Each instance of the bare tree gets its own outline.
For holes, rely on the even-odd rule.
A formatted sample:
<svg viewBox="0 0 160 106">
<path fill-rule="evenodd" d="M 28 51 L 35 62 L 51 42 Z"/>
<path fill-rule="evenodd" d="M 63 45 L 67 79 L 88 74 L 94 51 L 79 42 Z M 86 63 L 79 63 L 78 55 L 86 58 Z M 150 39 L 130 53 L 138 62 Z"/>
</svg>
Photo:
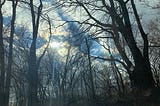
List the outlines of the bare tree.
<svg viewBox="0 0 160 106">
<path fill-rule="evenodd" d="M 81 22 L 79 23 L 88 24 L 92 26 L 101 28 L 103 31 L 108 33 L 112 35 L 114 41 L 117 48 L 117 49 L 121 55 L 127 66 L 127 70 L 130 76 L 130 80 L 133 81 L 134 86 L 138 88 L 150 88 L 154 87 L 154 81 L 151 70 L 148 54 L 148 42 L 147 35 L 144 31 L 141 24 L 140 19 L 138 15 L 137 10 L 134 3 L 134 0 L 127 0 L 128 1 L 121 0 L 115 1 L 111 0 L 107 1 L 105 0 L 99 1 L 95 1 L 98 3 L 93 2 L 92 0 L 88 1 L 84 1 L 74 0 L 72 1 L 67 3 L 74 6 L 83 8 L 84 12 L 88 15 L 86 21 Z M 129 9 L 128 11 L 127 7 L 129 1 L 131 1 L 131 6 L 133 10 L 140 34 L 139 38 L 140 37 L 142 37 L 144 43 L 143 44 L 143 52 L 141 52 L 139 47 L 137 46 L 132 27 L 130 19 Z M 129 49 L 128 49 L 131 53 L 133 57 L 133 62 L 131 61 L 127 55 L 125 50 L 120 46 L 122 46 L 119 41 L 119 40 L 120 35 L 121 36 L 125 39 L 126 45 L 127 45 Z M 107 19 L 107 17 L 110 17 L 108 22 L 100 18 L 99 18 L 95 15 L 98 11 L 102 13 L 102 17 Z M 89 19 L 92 23 L 88 22 Z"/>
<path fill-rule="evenodd" d="M 9 50 L 8 63 L 6 75 L 6 82 L 5 86 L 6 84 L 5 91 L 5 106 L 9 106 L 9 100 L 10 90 L 11 76 L 12 67 L 13 59 L 12 54 L 13 56 L 13 40 L 14 36 L 15 26 L 16 13 L 16 9 L 18 2 L 18 0 L 13 0 L 12 3 L 12 16 L 11 25 L 11 29 L 9 43 Z"/>
<path fill-rule="evenodd" d="M 28 64 L 29 67 L 28 72 L 29 89 L 28 104 L 28 106 L 32 106 L 36 105 L 36 104 L 38 101 L 37 93 L 38 91 L 38 74 L 36 54 L 36 42 L 38 34 L 39 23 L 40 21 L 40 17 L 42 10 L 43 5 L 42 4 L 42 0 L 39 0 L 40 3 L 38 7 L 37 8 L 37 12 L 36 9 L 33 3 L 33 0 L 30 0 L 29 3 L 31 13 L 32 21 L 32 29 L 33 33 L 32 37 L 32 41 L 30 49 Z"/>
</svg>

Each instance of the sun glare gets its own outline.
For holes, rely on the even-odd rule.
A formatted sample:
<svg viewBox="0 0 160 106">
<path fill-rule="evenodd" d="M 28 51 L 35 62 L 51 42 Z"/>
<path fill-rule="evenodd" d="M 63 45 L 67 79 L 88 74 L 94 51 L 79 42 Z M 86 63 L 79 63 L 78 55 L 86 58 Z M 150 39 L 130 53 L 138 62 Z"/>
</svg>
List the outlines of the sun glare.
<svg viewBox="0 0 160 106">
<path fill-rule="evenodd" d="M 51 42 L 50 45 L 51 48 L 57 48 L 61 46 L 61 43 L 59 42 Z"/>
</svg>

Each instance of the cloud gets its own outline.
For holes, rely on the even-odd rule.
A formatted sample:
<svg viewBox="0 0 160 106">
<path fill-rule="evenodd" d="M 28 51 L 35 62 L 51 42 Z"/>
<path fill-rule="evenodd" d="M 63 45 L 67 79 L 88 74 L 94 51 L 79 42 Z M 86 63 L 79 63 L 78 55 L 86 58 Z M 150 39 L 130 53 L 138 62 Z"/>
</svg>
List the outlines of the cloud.
<svg viewBox="0 0 160 106">
<path fill-rule="evenodd" d="M 90 38 L 90 35 L 86 32 L 81 29 L 78 23 L 72 21 L 75 21 L 73 20 L 65 13 L 63 11 L 61 8 L 58 8 L 57 11 L 57 13 L 61 19 L 62 20 L 68 22 L 67 25 L 66 31 L 69 32 L 70 36 L 70 39 L 69 37 L 68 41 L 71 45 L 79 47 L 79 50 L 84 53 L 87 53 L 87 51 L 86 38 L 87 40 L 89 36 Z M 91 56 L 92 55 L 99 56 L 103 57 L 104 55 L 104 51 L 102 51 L 102 48 L 100 44 L 96 41 L 92 39 L 90 39 L 87 41 L 89 45 L 90 49 Z"/>
</svg>

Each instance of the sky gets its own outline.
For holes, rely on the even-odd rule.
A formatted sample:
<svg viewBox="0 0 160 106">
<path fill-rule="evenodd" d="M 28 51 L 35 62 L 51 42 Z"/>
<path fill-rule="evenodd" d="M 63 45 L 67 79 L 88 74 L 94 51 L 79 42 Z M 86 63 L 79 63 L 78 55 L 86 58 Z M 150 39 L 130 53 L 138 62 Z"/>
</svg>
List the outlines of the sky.
<svg viewBox="0 0 160 106">
<path fill-rule="evenodd" d="M 85 38 L 88 37 L 88 33 L 84 33 L 80 35 L 78 34 L 82 32 L 83 32 L 76 23 L 69 23 L 64 26 L 65 27 L 53 28 L 52 31 L 53 36 L 50 46 L 53 48 L 51 49 L 56 49 L 59 53 L 60 55 L 64 55 L 67 51 L 68 50 L 64 47 L 70 44 L 74 46 L 79 48 L 79 50 L 85 53 L 86 51 Z M 53 26 L 56 27 L 61 24 L 65 21 L 72 21 L 73 19 L 77 19 L 73 14 L 73 16 L 69 14 L 64 13 L 64 11 L 60 8 L 53 8 L 50 2 L 51 0 L 43 0 L 44 4 L 44 8 L 43 11 L 48 10 L 46 9 L 51 8 L 54 10 L 47 13 L 50 17 L 53 17 Z M 27 27 L 26 36 L 31 38 L 31 30 L 32 32 L 31 23 L 31 17 L 30 12 L 28 9 L 24 8 L 18 6 L 17 9 L 16 27 L 16 31 L 18 34 L 18 30 L 22 27 L 19 26 L 23 25 Z M 139 13 L 142 17 L 142 21 L 143 23 L 147 23 L 150 19 L 155 17 L 154 13 L 155 14 L 157 14 L 157 11 L 151 9 L 145 5 L 144 4 L 143 0 L 142 1 L 140 4 L 138 1 L 135 1 Z M 43 47 L 49 36 L 48 29 L 46 26 L 46 22 L 41 20 L 40 27 L 39 32 L 40 30 L 39 36 L 40 36 L 37 41 L 38 42 L 38 46 L 37 48 Z M 98 42 L 94 40 L 90 40 L 90 46 L 92 55 L 102 56 L 105 55 L 104 50 L 104 48 L 100 46 Z M 4 24 L 7 25 L 10 19 L 11 13 L 12 15 L 11 8 L 11 2 L 7 1 L 3 8 L 4 8 Z M 150 5 L 155 5 L 155 3 L 160 2 L 157 0 L 148 0 L 149 4 Z M 72 36 L 71 40 L 67 41 L 67 36 L 69 35 L 72 34 Z M 37 0 L 34 0 L 35 4 L 38 4 Z M 31 42 L 30 39 L 28 42 L 32 43 Z M 59 49 L 56 48 L 59 47 Z M 79 16 L 78 19 L 80 18 Z M 55 45 L 57 46 L 52 46 Z"/>
<path fill-rule="evenodd" d="M 87 51 L 86 46 L 84 40 L 84 36 L 88 37 L 87 36 L 85 33 L 82 35 L 78 34 L 82 32 L 78 25 L 75 23 L 70 23 L 65 26 L 67 27 L 61 28 L 63 27 L 59 28 L 53 29 L 53 33 L 50 46 L 53 48 L 51 49 L 56 49 L 57 51 L 60 55 L 65 55 L 63 54 L 67 53 L 67 49 L 64 47 L 67 47 L 68 43 L 79 48 L 80 51 L 85 52 Z M 16 33 L 17 34 L 21 32 L 21 26 L 26 26 L 26 29 L 25 34 L 23 39 L 19 39 L 23 41 L 25 39 L 27 43 L 26 47 L 29 47 L 31 43 L 32 36 L 31 34 L 32 30 L 31 23 L 30 11 L 28 9 L 17 6 L 17 14 L 15 31 Z M 43 34 L 43 35 L 39 35 L 38 39 L 37 40 L 37 48 L 43 47 L 44 43 L 46 42 L 49 37 L 49 34 L 47 28 L 43 26 L 46 26 L 46 23 L 42 21 L 41 20 L 40 26 L 40 30 L 39 28 L 40 33 L 38 34 Z M 50 17 L 59 17 L 56 19 L 61 21 L 57 21 L 56 24 L 60 24 L 65 21 L 71 21 L 72 19 L 59 8 L 53 13 L 54 10 L 49 12 L 48 15 L 50 15 Z M 11 2 L 9 2 L 7 1 L 3 8 L 4 8 L 4 23 L 6 26 L 10 23 L 12 11 L 11 13 Z M 99 53 L 101 51 L 101 48 L 99 44 L 95 41 L 92 40 L 88 42 L 92 42 L 89 44 L 94 44 L 92 45 L 91 46 L 91 52 L 94 54 L 92 55 L 98 54 L 98 53 L 101 55 L 104 53 Z M 44 8 L 43 12 L 44 11 L 48 8 L 52 7 L 49 2 L 49 0 L 45 2 Z M 72 37 L 69 41 L 67 35 L 69 35 L 72 34 Z M 36 1 L 35 4 L 38 4 Z M 52 23 L 55 24 L 55 22 Z M 44 35 L 44 40 L 43 38 Z"/>
</svg>

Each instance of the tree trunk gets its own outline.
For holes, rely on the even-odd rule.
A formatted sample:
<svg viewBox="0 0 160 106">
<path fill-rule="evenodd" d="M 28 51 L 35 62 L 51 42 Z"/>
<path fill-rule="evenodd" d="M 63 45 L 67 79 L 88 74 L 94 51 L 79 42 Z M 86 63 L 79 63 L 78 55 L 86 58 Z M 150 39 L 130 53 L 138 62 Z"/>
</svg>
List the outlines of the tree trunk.
<svg viewBox="0 0 160 106">
<path fill-rule="evenodd" d="M 154 81 L 151 70 L 149 60 L 146 59 L 149 59 L 148 54 L 148 50 L 149 49 L 145 49 L 144 54 L 146 54 L 148 55 L 142 55 L 141 51 L 139 49 L 136 44 L 133 34 L 131 24 L 129 17 L 128 11 L 126 5 L 126 3 L 122 0 L 119 1 L 119 2 L 122 9 L 122 13 L 124 18 L 124 23 L 123 25 L 121 20 L 121 22 L 117 22 L 120 24 L 121 28 L 120 28 L 122 35 L 125 39 L 128 45 L 133 56 L 133 58 L 135 65 L 135 69 L 133 71 L 133 75 L 134 85 L 139 88 L 150 88 L 154 87 Z M 145 48 L 147 44 L 148 46 L 148 42 L 145 42 Z M 121 27 L 124 26 L 123 28 Z"/>
<path fill-rule="evenodd" d="M 89 73 L 88 78 L 89 76 L 90 91 L 90 98 L 92 103 L 95 102 L 95 97 L 96 97 L 94 84 L 93 73 L 92 69 L 92 65 L 90 56 L 91 54 L 90 55 L 90 50 L 89 39 L 87 38 L 85 38 L 85 41 L 87 49 L 87 53 L 89 68 L 88 72 L 89 71 L 88 75 Z"/>
<path fill-rule="evenodd" d="M 154 85 L 154 81 L 151 70 L 148 66 L 151 64 L 148 64 L 144 61 L 140 62 L 139 61 L 139 65 L 138 62 L 135 66 L 135 68 L 133 72 L 134 83 L 136 87 L 141 88 L 152 88 L 156 85 Z"/>
<path fill-rule="evenodd" d="M 5 62 L 4 59 L 5 61 L 4 52 L 3 35 L 3 23 L 2 8 L 2 3 L 0 6 L 0 102 L 1 106 L 4 106 L 4 88 L 5 74 Z"/>
<path fill-rule="evenodd" d="M 13 40 L 15 27 L 14 24 L 15 24 L 16 12 L 16 8 L 18 1 L 12 1 L 12 16 L 11 25 L 11 29 L 9 43 L 9 52 L 8 61 L 8 65 L 6 75 L 6 82 L 5 86 L 6 84 L 5 91 L 5 106 L 9 106 L 9 100 L 10 90 L 11 76 L 12 65 L 13 57 L 12 58 L 13 50 Z"/>
<path fill-rule="evenodd" d="M 35 106 L 38 102 L 38 94 L 37 96 L 38 90 L 38 67 L 37 63 L 36 50 L 36 43 L 38 32 L 39 25 L 39 21 L 43 5 L 42 4 L 42 0 L 39 0 L 40 4 L 38 7 L 38 9 L 37 13 L 35 13 L 34 4 L 33 5 L 33 0 L 30 0 L 29 7 L 30 5 L 32 20 L 33 35 L 32 35 L 33 37 L 31 38 L 33 38 L 30 49 L 29 59 L 28 63 L 29 67 L 28 75 L 29 89 L 28 102 L 28 106 Z"/>
<path fill-rule="evenodd" d="M 116 11 L 117 11 L 115 7 L 114 2 L 111 0 L 109 0 L 111 6 L 109 10 L 112 20 L 113 26 L 112 30 L 114 31 L 115 36 L 118 36 L 117 30 L 115 29 L 119 29 L 118 30 L 124 38 L 130 50 L 133 57 L 134 63 L 135 64 L 133 72 L 130 80 L 132 80 L 135 87 L 142 88 L 149 88 L 154 86 L 154 81 L 151 70 L 149 60 L 148 54 L 148 50 L 146 46 L 147 45 L 148 45 L 147 39 L 142 32 L 142 29 L 140 29 L 141 34 L 144 41 L 144 50 L 143 55 L 140 50 L 136 44 L 136 42 L 134 38 L 134 33 L 133 35 L 132 29 L 131 22 L 130 22 L 128 10 L 126 6 L 126 2 L 122 1 L 124 0 L 120 0 L 118 1 L 120 8 L 121 6 L 121 11 L 122 17 L 119 16 Z M 138 23 L 139 28 L 141 28 L 140 23 Z M 127 61 L 126 63 L 128 64 Z"/>
<path fill-rule="evenodd" d="M 30 51 L 29 64 L 28 62 L 29 66 L 28 78 L 29 84 L 29 95 L 28 102 L 28 106 L 34 106 L 34 105 L 37 101 L 38 97 L 37 99 L 38 84 L 38 73 L 36 69 L 36 41 L 33 41 L 31 46 Z"/>
</svg>

